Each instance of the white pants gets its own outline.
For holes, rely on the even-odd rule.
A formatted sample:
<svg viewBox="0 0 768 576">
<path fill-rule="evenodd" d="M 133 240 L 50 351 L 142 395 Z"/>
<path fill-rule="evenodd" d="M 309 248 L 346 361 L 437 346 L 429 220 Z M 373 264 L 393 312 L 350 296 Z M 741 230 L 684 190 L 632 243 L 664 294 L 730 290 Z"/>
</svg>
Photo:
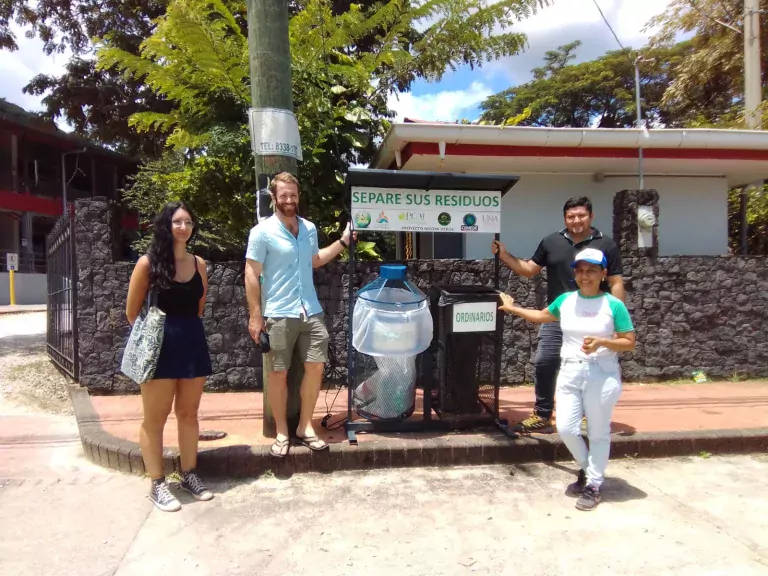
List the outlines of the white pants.
<svg viewBox="0 0 768 576">
<path fill-rule="evenodd" d="M 610 451 L 610 425 L 613 410 L 621 393 L 622 388 L 620 367 L 617 359 L 611 358 L 579 360 L 563 359 L 557 381 L 556 392 L 556 421 L 558 433 L 582 470 L 586 471 L 588 485 L 598 488 L 602 485 Z M 589 441 L 589 450 L 581 436 L 581 419 L 585 414 L 587 419 L 587 434 Z"/>
</svg>

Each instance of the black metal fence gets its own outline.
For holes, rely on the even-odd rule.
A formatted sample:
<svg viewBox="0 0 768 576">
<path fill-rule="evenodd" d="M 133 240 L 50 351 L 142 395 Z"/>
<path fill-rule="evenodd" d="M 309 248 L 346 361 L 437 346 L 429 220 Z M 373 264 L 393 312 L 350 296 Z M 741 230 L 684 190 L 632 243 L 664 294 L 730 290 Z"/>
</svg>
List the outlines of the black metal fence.
<svg viewBox="0 0 768 576">
<path fill-rule="evenodd" d="M 77 293 L 77 271 L 75 245 L 74 215 L 65 213 L 56 223 L 46 241 L 47 275 L 47 352 L 52 361 L 71 377 L 77 381 L 79 374 L 76 313 Z"/>
</svg>

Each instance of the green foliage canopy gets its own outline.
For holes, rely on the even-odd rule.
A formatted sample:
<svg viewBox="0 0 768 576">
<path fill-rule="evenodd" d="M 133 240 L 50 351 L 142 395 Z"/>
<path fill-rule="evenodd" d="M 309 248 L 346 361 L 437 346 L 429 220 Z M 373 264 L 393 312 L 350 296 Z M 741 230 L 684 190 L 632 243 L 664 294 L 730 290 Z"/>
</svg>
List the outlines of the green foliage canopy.
<svg viewBox="0 0 768 576">
<path fill-rule="evenodd" d="M 504 0 L 488 6 L 481 0 L 432 0 L 418 4 L 400 0 L 383 1 L 369 8 L 351 3 L 347 11 L 339 13 L 325 0 L 308 0 L 294 3 L 297 10 L 290 23 L 294 104 L 302 139 L 304 161 L 299 173 L 309 217 L 325 226 L 333 223 L 345 209 L 342 196 L 343 174 L 349 164 L 369 162 L 376 150 L 376 140 L 384 136 L 393 113 L 387 108 L 387 97 L 393 92 L 406 89 L 417 79 L 438 81 L 447 70 L 463 65 L 478 66 L 489 60 L 518 53 L 525 45 L 525 35 L 507 30 L 519 19 L 530 15 L 548 0 Z M 224 0 L 173 0 L 136 55 L 116 45 L 108 33 L 97 43 L 98 71 L 118 70 L 128 80 L 144 83 L 152 92 L 173 105 L 168 112 L 144 111 L 132 115 L 128 123 L 141 133 L 164 133 L 170 148 L 167 156 L 143 169 L 126 198 L 145 214 L 151 214 L 167 199 L 184 198 L 206 220 L 216 217 L 207 199 L 213 197 L 226 218 L 203 239 L 211 248 L 240 249 L 249 225 L 239 214 L 252 214 L 254 186 L 245 125 L 249 99 L 249 75 L 243 3 Z M 213 158 L 221 153 L 232 157 L 228 162 Z"/>
</svg>

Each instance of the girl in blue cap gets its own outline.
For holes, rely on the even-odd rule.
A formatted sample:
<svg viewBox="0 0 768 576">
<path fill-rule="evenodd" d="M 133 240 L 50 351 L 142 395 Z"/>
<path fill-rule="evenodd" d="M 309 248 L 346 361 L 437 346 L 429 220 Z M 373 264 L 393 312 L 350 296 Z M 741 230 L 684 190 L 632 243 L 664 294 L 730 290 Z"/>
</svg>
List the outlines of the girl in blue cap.
<svg viewBox="0 0 768 576">
<path fill-rule="evenodd" d="M 599 249 L 587 248 L 577 254 L 572 265 L 578 290 L 563 294 L 544 310 L 524 309 L 514 304 L 513 298 L 506 294 L 500 294 L 502 305 L 499 309 L 535 323 L 560 321 L 563 334 L 563 344 L 561 350 L 561 366 L 556 386 L 557 431 L 580 467 L 577 481 L 568 486 L 567 494 L 579 496 L 575 507 L 581 510 L 593 510 L 601 501 L 600 492 L 610 452 L 610 425 L 612 413 L 621 392 L 622 384 L 618 353 L 632 351 L 635 346 L 635 332 L 630 316 L 622 301 L 600 290 L 601 282 L 606 276 L 606 257 Z M 580 421 L 585 414 L 587 419 L 587 435 L 589 439 L 589 450 L 581 436 Z"/>
</svg>

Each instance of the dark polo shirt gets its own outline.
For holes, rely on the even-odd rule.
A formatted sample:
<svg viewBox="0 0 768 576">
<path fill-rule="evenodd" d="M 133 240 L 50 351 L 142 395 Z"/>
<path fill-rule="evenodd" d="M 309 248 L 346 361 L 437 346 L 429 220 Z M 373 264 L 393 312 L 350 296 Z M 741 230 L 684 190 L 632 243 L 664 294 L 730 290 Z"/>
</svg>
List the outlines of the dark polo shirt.
<svg viewBox="0 0 768 576">
<path fill-rule="evenodd" d="M 611 238 L 602 234 L 599 230 L 592 228 L 592 235 L 575 245 L 565 228 L 546 237 L 541 241 L 531 260 L 539 266 L 547 269 L 548 304 L 552 303 L 560 294 L 577 290 L 571 265 L 577 253 L 588 247 L 600 250 L 604 253 L 607 259 L 608 276 L 620 276 L 623 272 L 618 248 Z M 604 290 L 608 291 L 607 285 L 603 285 Z"/>
</svg>

